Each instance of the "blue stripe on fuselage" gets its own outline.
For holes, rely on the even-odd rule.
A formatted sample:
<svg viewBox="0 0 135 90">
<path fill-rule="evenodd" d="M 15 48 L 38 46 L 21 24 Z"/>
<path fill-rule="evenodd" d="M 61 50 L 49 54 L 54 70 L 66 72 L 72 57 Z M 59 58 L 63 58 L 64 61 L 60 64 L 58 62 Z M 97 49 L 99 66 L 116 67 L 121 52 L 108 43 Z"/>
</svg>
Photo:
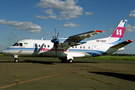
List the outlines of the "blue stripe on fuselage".
<svg viewBox="0 0 135 90">
<path fill-rule="evenodd" d="M 17 50 L 30 51 L 34 51 L 35 48 L 6 48 L 6 50 Z"/>
<path fill-rule="evenodd" d="M 106 54 L 105 52 L 96 50 L 92 50 L 80 49 L 68 49 L 69 52 L 83 52 L 88 54 L 92 56 L 98 56 Z"/>
</svg>

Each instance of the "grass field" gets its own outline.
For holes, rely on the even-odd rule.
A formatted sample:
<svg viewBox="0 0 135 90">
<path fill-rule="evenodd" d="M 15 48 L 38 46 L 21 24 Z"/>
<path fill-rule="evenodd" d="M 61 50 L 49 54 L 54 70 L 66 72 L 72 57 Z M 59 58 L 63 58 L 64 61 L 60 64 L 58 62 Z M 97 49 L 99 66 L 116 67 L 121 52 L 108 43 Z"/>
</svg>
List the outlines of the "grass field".
<svg viewBox="0 0 135 90">
<path fill-rule="evenodd" d="M 106 59 L 111 60 L 109 59 L 114 60 L 135 60 L 135 57 L 133 56 L 101 56 L 97 57 L 91 57 L 94 59 Z"/>
</svg>

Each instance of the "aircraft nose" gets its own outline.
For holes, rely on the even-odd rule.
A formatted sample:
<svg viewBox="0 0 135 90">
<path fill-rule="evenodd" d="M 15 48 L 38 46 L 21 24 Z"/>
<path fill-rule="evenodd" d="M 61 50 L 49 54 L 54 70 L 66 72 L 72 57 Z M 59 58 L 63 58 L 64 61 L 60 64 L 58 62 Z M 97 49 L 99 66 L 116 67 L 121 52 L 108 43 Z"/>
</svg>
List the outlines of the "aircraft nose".
<svg viewBox="0 0 135 90">
<path fill-rule="evenodd" d="M 5 48 L 2 52 L 2 54 L 7 54 L 7 50 Z"/>
</svg>

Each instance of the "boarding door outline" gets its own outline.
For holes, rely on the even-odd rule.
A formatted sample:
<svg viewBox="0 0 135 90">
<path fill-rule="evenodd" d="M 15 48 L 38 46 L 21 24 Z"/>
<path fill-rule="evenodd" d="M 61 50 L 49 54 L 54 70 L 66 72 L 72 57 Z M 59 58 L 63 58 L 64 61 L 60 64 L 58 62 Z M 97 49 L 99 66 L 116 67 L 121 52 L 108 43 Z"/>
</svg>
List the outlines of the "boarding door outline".
<svg viewBox="0 0 135 90">
<path fill-rule="evenodd" d="M 92 49 L 93 51 L 98 50 L 98 46 L 96 45 L 92 45 Z"/>
<path fill-rule="evenodd" d="M 92 56 L 97 56 L 98 54 L 98 46 L 96 45 L 92 45 Z"/>
</svg>

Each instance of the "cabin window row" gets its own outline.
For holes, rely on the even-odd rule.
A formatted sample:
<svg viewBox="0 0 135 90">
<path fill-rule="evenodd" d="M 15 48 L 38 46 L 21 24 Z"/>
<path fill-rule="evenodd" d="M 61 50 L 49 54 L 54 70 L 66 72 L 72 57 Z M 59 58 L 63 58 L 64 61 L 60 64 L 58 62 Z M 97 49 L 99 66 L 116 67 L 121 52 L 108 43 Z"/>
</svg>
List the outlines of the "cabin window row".
<svg viewBox="0 0 135 90">
<path fill-rule="evenodd" d="M 48 47 L 49 49 L 50 45 L 45 45 L 42 47 Z M 41 47 L 43 45 L 38 45 L 38 47 Z"/>
<path fill-rule="evenodd" d="M 74 46 L 71 48 L 80 49 L 90 49 L 90 46 L 87 47 L 83 46 Z"/>
</svg>

